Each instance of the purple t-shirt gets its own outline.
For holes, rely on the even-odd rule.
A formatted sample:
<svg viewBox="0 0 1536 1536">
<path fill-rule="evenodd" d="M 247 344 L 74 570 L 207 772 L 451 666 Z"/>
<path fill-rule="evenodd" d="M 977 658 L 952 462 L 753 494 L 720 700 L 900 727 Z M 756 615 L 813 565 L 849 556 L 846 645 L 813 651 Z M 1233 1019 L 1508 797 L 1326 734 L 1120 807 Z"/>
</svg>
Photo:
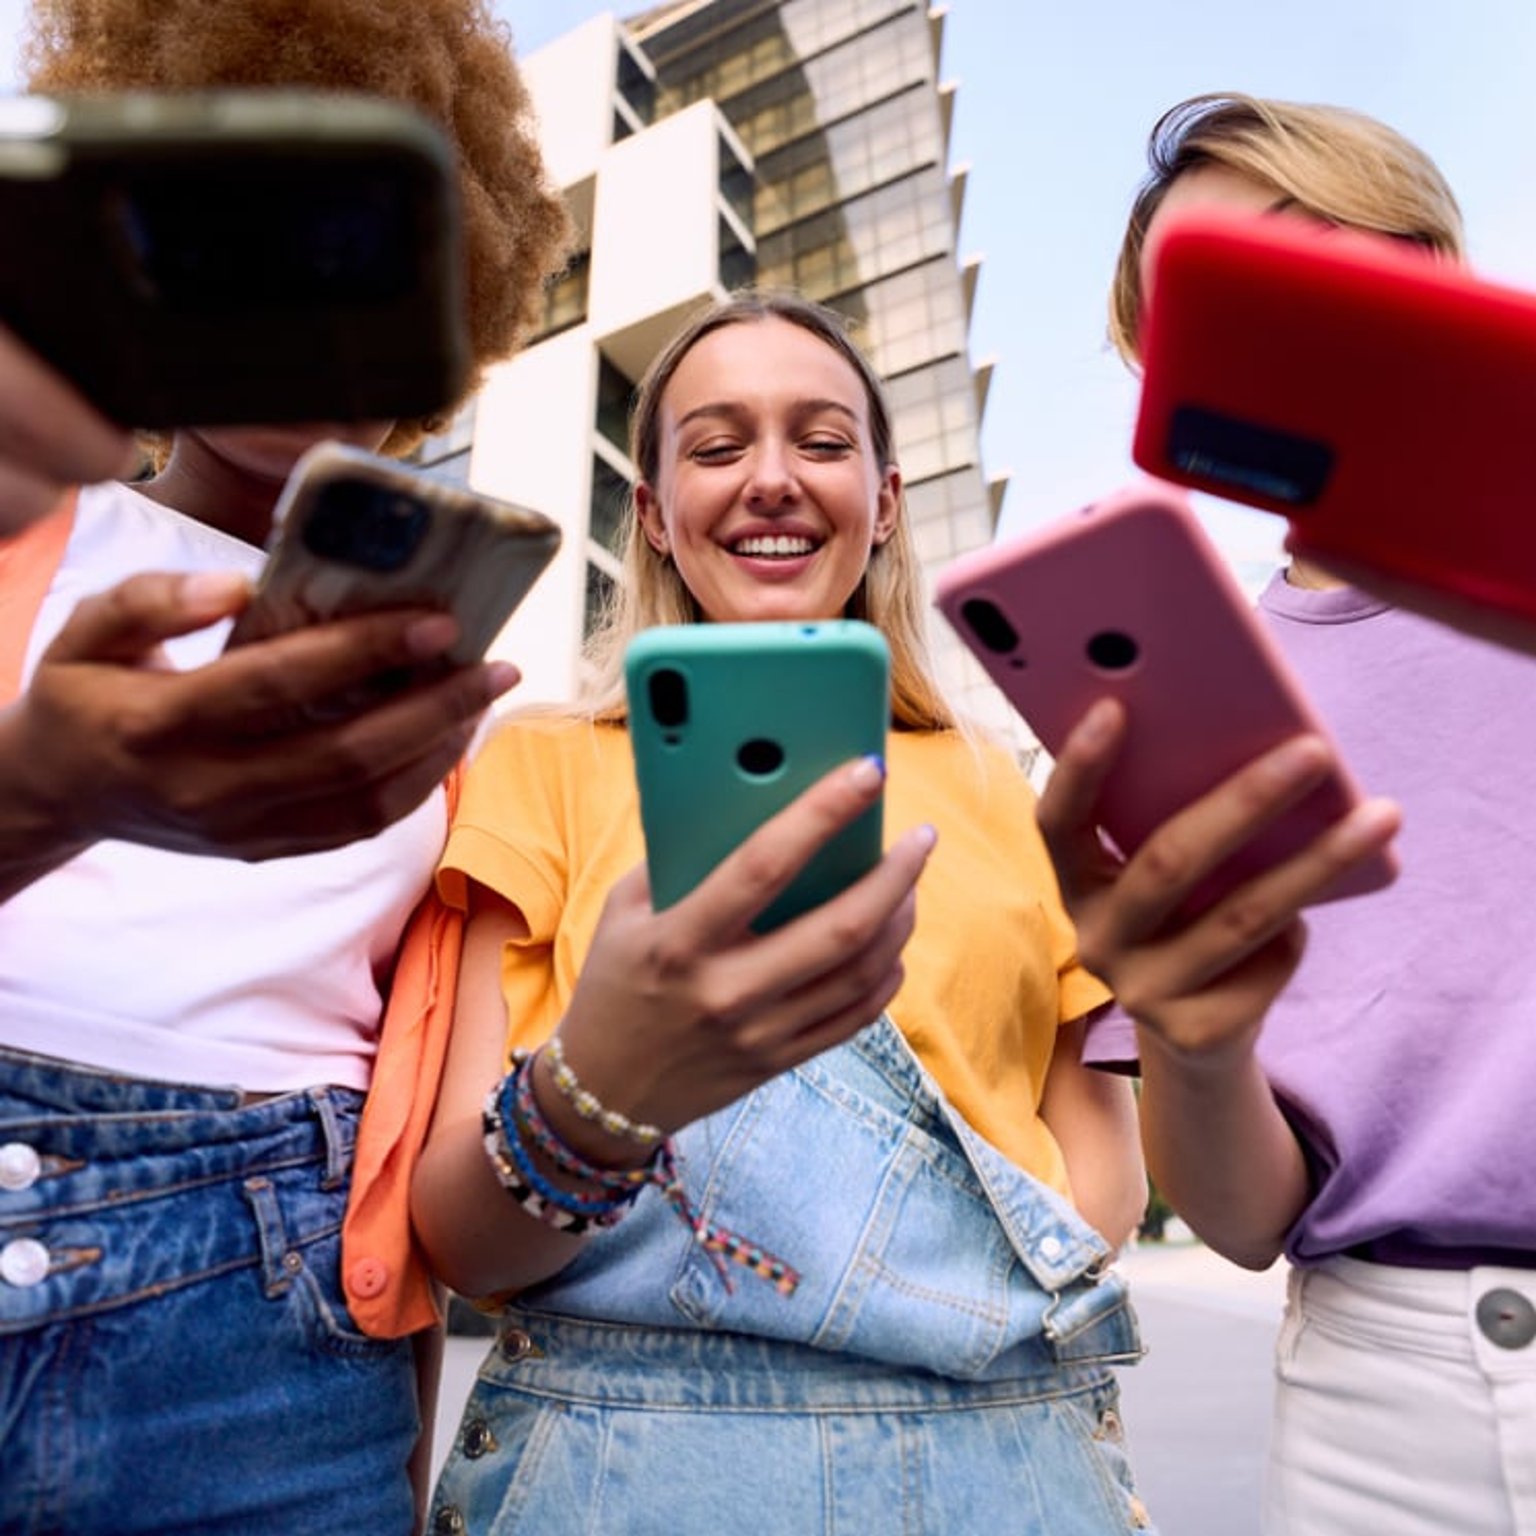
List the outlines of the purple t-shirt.
<svg viewBox="0 0 1536 1536">
<path fill-rule="evenodd" d="M 1536 660 L 1474 639 L 1350 589 L 1305 590 L 1276 575 L 1260 598 L 1260 609 L 1365 792 L 1393 797 L 1402 807 L 1401 876 L 1386 891 L 1309 910 L 1307 948 L 1297 974 L 1269 1012 L 1259 1044 L 1260 1061 L 1310 1156 L 1317 1194 L 1287 1239 L 1288 1256 L 1303 1265 L 1372 1241 L 1406 1246 L 1536 1250 Z M 1125 1057 L 1126 1030 L 1100 1029 L 1091 1050 L 1100 1062 Z"/>
</svg>

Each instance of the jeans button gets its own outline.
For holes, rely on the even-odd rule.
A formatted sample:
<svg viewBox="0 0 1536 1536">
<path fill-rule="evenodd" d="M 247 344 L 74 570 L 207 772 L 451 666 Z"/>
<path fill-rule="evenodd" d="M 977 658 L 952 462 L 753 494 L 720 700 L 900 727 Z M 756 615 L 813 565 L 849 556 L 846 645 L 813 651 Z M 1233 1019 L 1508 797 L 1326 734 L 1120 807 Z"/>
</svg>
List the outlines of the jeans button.
<svg viewBox="0 0 1536 1536">
<path fill-rule="evenodd" d="M 505 1331 L 500 1338 L 499 1345 L 500 1352 L 509 1361 L 520 1361 L 538 1352 L 529 1334 L 522 1330 L 513 1328 Z"/>
<path fill-rule="evenodd" d="M 462 1536 L 467 1529 L 465 1520 L 461 1512 L 454 1506 L 444 1505 L 437 1510 L 432 1526 L 433 1536 Z"/>
<path fill-rule="evenodd" d="M 37 1180 L 41 1171 L 41 1158 L 34 1148 L 22 1142 L 11 1142 L 0 1146 L 0 1190 L 19 1192 L 31 1187 Z"/>
<path fill-rule="evenodd" d="M 497 1449 L 497 1442 L 489 1426 L 484 1420 L 474 1419 L 465 1424 L 462 1434 L 463 1455 L 473 1461 Z"/>
<path fill-rule="evenodd" d="M 1478 1300 L 1475 1313 L 1478 1327 L 1491 1342 L 1500 1348 L 1515 1350 L 1526 1347 L 1536 1336 L 1536 1308 L 1526 1296 L 1514 1289 L 1498 1288 L 1488 1292 Z"/>
<path fill-rule="evenodd" d="M 0 1251 L 0 1279 L 14 1287 L 28 1287 L 36 1285 L 46 1278 L 51 1268 L 51 1260 L 47 1248 L 40 1242 L 31 1238 L 19 1238 L 8 1241 Z"/>
</svg>

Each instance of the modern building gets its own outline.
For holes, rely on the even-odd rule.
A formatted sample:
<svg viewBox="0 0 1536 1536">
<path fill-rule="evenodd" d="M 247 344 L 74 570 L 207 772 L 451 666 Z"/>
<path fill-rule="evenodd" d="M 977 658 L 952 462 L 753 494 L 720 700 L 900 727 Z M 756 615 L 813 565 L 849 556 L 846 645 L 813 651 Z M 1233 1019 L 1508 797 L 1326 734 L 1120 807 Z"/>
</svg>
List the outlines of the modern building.
<svg viewBox="0 0 1536 1536">
<path fill-rule="evenodd" d="M 497 646 L 525 670 L 518 701 L 566 699 L 576 685 L 579 641 L 606 586 L 617 577 L 616 537 L 631 470 L 625 451 L 626 412 L 633 383 L 676 326 L 702 303 L 746 282 L 793 287 L 846 313 L 889 389 L 913 532 L 927 571 L 992 538 L 1005 485 L 984 476 L 978 441 L 991 367 L 971 362 L 967 330 L 979 267 L 956 253 L 966 174 L 948 167 L 954 90 L 940 81 L 945 11 L 914 0 L 682 0 L 621 20 L 608 13 L 582 25 L 525 58 L 548 161 L 581 230 L 581 253 L 549 291 L 541 331 L 517 357 L 494 371 L 473 410 L 433 454 L 481 489 L 549 511 L 567 526 L 564 552 Z M 970 711 L 1024 743 L 1029 738 L 936 614 L 932 637 L 942 673 Z"/>
</svg>

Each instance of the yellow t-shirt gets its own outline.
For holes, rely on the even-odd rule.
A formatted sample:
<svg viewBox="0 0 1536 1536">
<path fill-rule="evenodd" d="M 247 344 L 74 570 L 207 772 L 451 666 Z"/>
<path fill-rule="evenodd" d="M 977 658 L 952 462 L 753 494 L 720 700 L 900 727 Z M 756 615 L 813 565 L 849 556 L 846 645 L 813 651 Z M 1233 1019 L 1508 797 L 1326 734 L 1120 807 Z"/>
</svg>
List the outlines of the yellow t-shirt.
<svg viewBox="0 0 1536 1536">
<path fill-rule="evenodd" d="M 926 820 L 938 829 L 938 842 L 919 883 L 916 929 L 904 952 L 905 981 L 888 1012 L 954 1105 L 971 1125 L 1021 1167 L 1067 1194 L 1065 1163 L 1037 1111 L 1058 1028 L 1107 1001 L 1107 990 L 1077 963 L 1075 938 L 1034 818 L 1034 794 L 1012 758 L 995 746 L 973 744 L 955 732 L 892 732 L 887 740 L 886 842 Z M 508 946 L 501 969 L 511 1045 L 534 1046 L 549 1037 L 563 1016 L 610 886 L 645 857 L 627 730 L 568 718 L 530 717 L 503 724 L 472 763 L 437 879 L 449 904 L 467 906 L 467 876 L 518 907 L 529 928 L 529 938 Z"/>
</svg>

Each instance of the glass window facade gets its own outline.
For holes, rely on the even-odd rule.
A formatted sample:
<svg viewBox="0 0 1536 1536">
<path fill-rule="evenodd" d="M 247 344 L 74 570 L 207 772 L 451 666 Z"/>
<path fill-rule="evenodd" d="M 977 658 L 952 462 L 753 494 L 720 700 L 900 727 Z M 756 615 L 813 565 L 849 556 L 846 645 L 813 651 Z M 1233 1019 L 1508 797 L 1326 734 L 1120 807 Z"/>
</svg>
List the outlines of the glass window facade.
<svg viewBox="0 0 1536 1536">
<path fill-rule="evenodd" d="M 581 252 L 573 258 L 564 270 L 545 285 L 542 314 L 528 344 L 544 339 L 583 322 L 587 317 L 591 259 L 590 252 Z"/>
<path fill-rule="evenodd" d="M 891 406 L 898 457 L 906 481 L 921 481 L 979 462 L 979 445 L 976 427 L 972 376 L 964 358 L 953 358 L 887 381 L 887 395 Z"/>
<path fill-rule="evenodd" d="M 945 257 L 868 286 L 854 295 L 837 298 L 832 302 L 856 324 L 859 342 L 882 377 L 889 378 L 936 358 L 965 355 L 967 344 L 967 328 L 963 296 L 952 263 Z"/>
<path fill-rule="evenodd" d="M 917 169 L 939 165 L 943 150 L 938 113 L 928 93 L 914 87 L 821 133 L 806 136 L 757 162 L 759 188 L 755 204 L 755 227 L 760 237 L 841 201 L 853 198 Z"/>
<path fill-rule="evenodd" d="M 650 124 L 656 119 L 657 95 L 655 82 L 627 46 L 620 45 L 616 75 L 616 87 L 618 94 L 642 124 Z"/>
<path fill-rule="evenodd" d="M 720 102 L 723 110 L 755 159 L 761 159 L 805 134 L 823 130 L 913 85 L 933 82 L 933 57 L 926 23 L 916 10 L 909 10 L 882 26 L 849 40 L 846 44 L 785 69 L 739 96 Z"/>
<path fill-rule="evenodd" d="M 616 555 L 620 552 L 625 511 L 630 488 L 625 477 L 609 465 L 604 458 L 594 455 L 592 462 L 592 485 L 589 524 L 589 537 Z"/>
<path fill-rule="evenodd" d="M 582 637 L 590 636 L 601 620 L 615 584 L 610 576 L 594 563 L 588 560 L 585 570 L 585 586 Z"/>
<path fill-rule="evenodd" d="M 869 285 L 896 272 L 952 252 L 953 232 L 945 179 L 938 170 L 927 170 L 760 239 L 758 249 L 759 278 L 765 284 L 796 287 L 813 298 L 823 299 L 851 288 Z"/>
<path fill-rule="evenodd" d="M 603 437 L 623 454 L 628 452 L 628 417 L 634 390 L 632 382 L 604 356 L 600 355 L 597 390 L 597 427 Z"/>
</svg>

